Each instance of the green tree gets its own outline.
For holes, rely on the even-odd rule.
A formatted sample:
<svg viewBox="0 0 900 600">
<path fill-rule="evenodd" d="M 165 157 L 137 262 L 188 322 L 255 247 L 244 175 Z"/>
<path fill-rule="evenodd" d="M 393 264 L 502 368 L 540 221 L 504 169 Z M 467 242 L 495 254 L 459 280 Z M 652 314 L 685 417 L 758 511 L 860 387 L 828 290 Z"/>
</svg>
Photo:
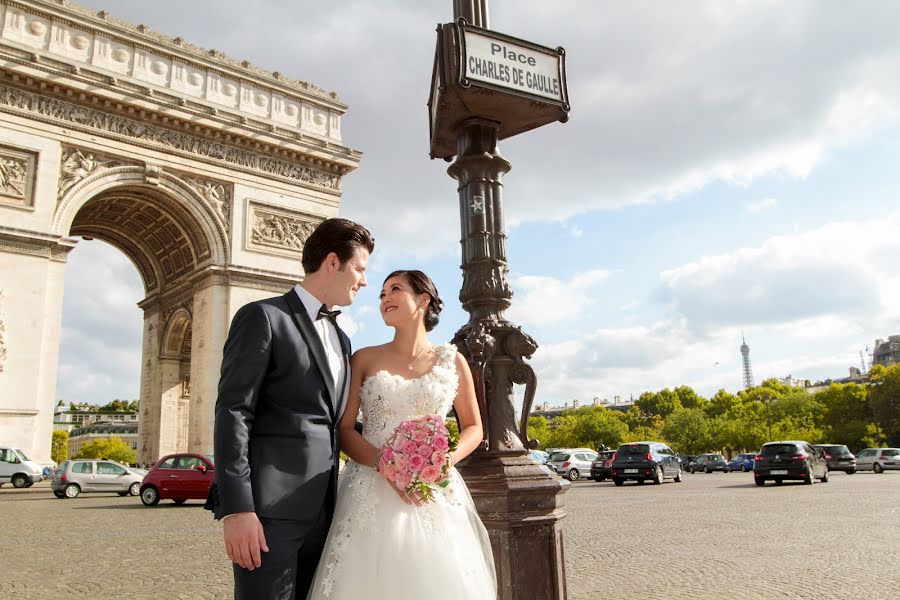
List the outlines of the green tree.
<svg viewBox="0 0 900 600">
<path fill-rule="evenodd" d="M 708 417 L 713 418 L 720 417 L 726 414 L 738 404 L 738 397 L 721 388 L 709 401 L 709 402 L 703 407 Z"/>
<path fill-rule="evenodd" d="M 670 414 L 676 410 L 682 407 L 678 394 L 666 388 L 658 392 L 643 392 L 634 404 L 644 415 L 651 416 L 658 416 L 664 419 Z"/>
<path fill-rule="evenodd" d="M 99 407 L 98 412 L 136 412 L 139 408 L 139 401 L 135 400 L 133 401 L 122 400 L 116 399 L 105 405 Z"/>
<path fill-rule="evenodd" d="M 662 433 L 663 437 L 679 452 L 690 454 L 699 454 L 711 448 L 710 421 L 703 411 L 698 408 L 688 408 L 674 411 L 666 418 Z"/>
<path fill-rule="evenodd" d="M 854 452 L 877 443 L 872 415 L 869 404 L 867 386 L 853 383 L 847 384 L 833 383 L 826 389 L 815 395 L 823 408 L 821 420 L 824 440 L 830 443 L 846 444 Z"/>
<path fill-rule="evenodd" d="M 598 448 L 601 444 L 614 448 L 620 444 L 628 432 L 628 428 L 621 413 L 602 407 L 586 407 L 575 411 L 576 421 L 574 427 L 574 433 L 580 447 Z"/>
<path fill-rule="evenodd" d="M 83 445 L 78 453 L 74 458 L 103 458 L 127 464 L 132 464 L 136 462 L 136 457 L 135 453 L 123 439 L 115 436 L 100 438 L 91 441 Z"/>
<path fill-rule="evenodd" d="M 709 401 L 699 395 L 689 386 L 678 386 L 673 390 L 676 395 L 677 396 L 682 407 L 688 409 L 694 408 L 703 409 L 708 405 Z"/>
<path fill-rule="evenodd" d="M 879 444 L 900 445 L 900 364 L 896 364 L 886 368 L 881 365 L 874 365 L 868 374 L 872 385 L 869 394 L 869 402 L 876 427 L 876 433 L 879 438 Z"/>
<path fill-rule="evenodd" d="M 643 412 L 639 407 L 635 405 L 625 415 L 624 421 L 628 426 L 628 432 L 622 441 L 625 442 L 658 440 L 662 438 L 662 431 L 664 424 L 664 419 L 658 415 L 649 415 Z"/>
<path fill-rule="evenodd" d="M 51 458 L 57 465 L 68 459 L 68 443 L 69 435 L 67 431 L 61 430 L 55 430 L 52 432 L 51 453 Z"/>
</svg>

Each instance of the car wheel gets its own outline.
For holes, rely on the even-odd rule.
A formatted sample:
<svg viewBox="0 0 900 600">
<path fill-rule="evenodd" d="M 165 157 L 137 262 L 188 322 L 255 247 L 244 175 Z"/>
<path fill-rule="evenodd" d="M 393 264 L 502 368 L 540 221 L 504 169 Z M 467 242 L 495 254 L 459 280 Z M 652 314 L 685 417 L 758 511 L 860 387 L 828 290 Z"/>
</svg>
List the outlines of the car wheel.
<svg viewBox="0 0 900 600">
<path fill-rule="evenodd" d="M 16 488 L 22 488 L 26 487 L 28 482 L 26 477 L 21 474 L 17 474 L 12 477 L 11 481 L 15 489 Z"/>
<path fill-rule="evenodd" d="M 615 485 L 620 487 L 624 485 L 624 480 L 617 478 L 613 478 L 613 482 Z"/>
<path fill-rule="evenodd" d="M 664 476 L 662 468 L 659 466 L 657 466 L 655 472 L 653 482 L 656 486 L 662 484 L 664 480 Z"/>
<path fill-rule="evenodd" d="M 58 498 L 63 499 L 65 498 L 65 494 L 61 491 L 53 491 L 54 495 Z"/>
<path fill-rule="evenodd" d="M 776 485 L 783 485 L 783 480 L 779 478 L 778 477 L 775 481 Z"/>
<path fill-rule="evenodd" d="M 131 496 L 136 496 L 140 494 L 140 482 L 135 482 L 130 485 L 127 493 Z"/>
<path fill-rule="evenodd" d="M 683 478 L 683 470 L 680 466 L 674 479 L 676 483 L 682 482 Z"/>
<path fill-rule="evenodd" d="M 827 483 L 829 479 L 829 473 L 827 468 L 823 471 L 823 476 L 819 480 L 823 483 Z"/>
<path fill-rule="evenodd" d="M 75 498 L 79 495 L 81 491 L 79 486 L 73 483 L 69 483 L 64 489 L 64 493 L 65 497 L 70 499 Z"/>
<path fill-rule="evenodd" d="M 174 499 L 173 502 L 178 505 L 181 505 L 185 503 L 186 501 L 186 499 Z"/>
<path fill-rule="evenodd" d="M 578 470 L 573 468 L 567 474 L 567 478 L 571 481 L 576 481 L 580 478 L 580 474 Z"/>
<path fill-rule="evenodd" d="M 847 470 L 846 472 L 848 475 L 852 475 L 856 473 L 856 469 L 849 469 L 851 470 Z"/>
<path fill-rule="evenodd" d="M 638 480 L 637 480 L 639 485 L 641 485 L 645 484 L 646 480 L 644 479 L 640 479 Z"/>
<path fill-rule="evenodd" d="M 807 473 L 805 478 L 803 480 L 805 485 L 812 485 L 815 481 L 815 479 L 813 475 L 812 469 L 810 469 Z"/>
<path fill-rule="evenodd" d="M 884 469 L 880 464 L 880 463 L 874 463 L 873 466 L 873 471 L 876 473 L 883 473 Z M 18 487 L 20 486 L 15 486 Z"/>
<path fill-rule="evenodd" d="M 696 473 L 695 472 L 694 468 L 693 466 L 689 468 L 689 472 L 692 474 Z"/>
<path fill-rule="evenodd" d="M 744 472 L 748 472 L 748 469 L 746 465 L 742 465 L 741 467 L 741 471 Z"/>
<path fill-rule="evenodd" d="M 756 478 L 755 480 L 755 484 L 758 486 L 763 486 L 765 483 L 765 479 L 761 478 Z"/>
<path fill-rule="evenodd" d="M 712 469 L 711 468 L 707 466 L 705 472 L 708 474 L 712 473 Z"/>
<path fill-rule="evenodd" d="M 128 495 L 128 491 L 123 491 L 121 492 L 117 492 L 117 493 L 120 497 L 124 497 Z"/>
<path fill-rule="evenodd" d="M 146 506 L 154 506 L 159 503 L 160 498 L 159 491 L 153 485 L 148 485 L 140 491 L 141 502 Z"/>
</svg>

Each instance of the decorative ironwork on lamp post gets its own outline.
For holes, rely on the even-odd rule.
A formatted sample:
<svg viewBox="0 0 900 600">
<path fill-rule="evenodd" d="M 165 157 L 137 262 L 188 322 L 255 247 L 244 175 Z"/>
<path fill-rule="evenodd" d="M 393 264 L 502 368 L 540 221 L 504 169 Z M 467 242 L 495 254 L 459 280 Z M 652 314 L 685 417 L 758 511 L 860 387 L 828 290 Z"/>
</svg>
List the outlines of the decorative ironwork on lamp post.
<svg viewBox="0 0 900 600">
<path fill-rule="evenodd" d="M 535 340 L 503 315 L 513 299 L 508 276 L 501 179 L 512 167 L 498 150 L 498 141 L 554 121 L 567 121 L 569 108 L 565 77 L 565 50 L 548 48 L 489 30 L 487 0 L 454 0 L 454 23 L 439 25 L 429 108 L 432 158 L 455 159 L 447 172 L 458 182 L 463 278 L 460 299 L 470 318 L 453 339 L 472 367 L 485 434 L 485 444 L 459 466 L 491 537 L 498 577 L 498 597 L 503 600 L 558 600 L 567 597 L 560 520 L 564 517 L 562 496 L 569 484 L 549 474 L 528 457 L 528 449 L 538 446 L 528 435 L 528 417 L 536 392 L 537 377 L 527 361 L 538 347 Z M 524 402 L 519 416 L 514 405 L 514 386 L 524 384 Z"/>
</svg>

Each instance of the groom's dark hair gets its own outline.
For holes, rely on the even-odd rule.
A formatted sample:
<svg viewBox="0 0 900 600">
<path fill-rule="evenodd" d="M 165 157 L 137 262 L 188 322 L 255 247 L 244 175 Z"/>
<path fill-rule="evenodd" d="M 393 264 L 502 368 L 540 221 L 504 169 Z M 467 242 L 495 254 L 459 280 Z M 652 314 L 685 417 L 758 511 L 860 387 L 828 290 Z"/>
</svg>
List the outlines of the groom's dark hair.
<svg viewBox="0 0 900 600">
<path fill-rule="evenodd" d="M 371 254 L 374 249 L 374 239 L 369 231 L 364 227 L 352 221 L 341 218 L 330 218 L 322 222 L 310 235 L 304 244 L 302 258 L 302 266 L 306 274 L 313 273 L 319 269 L 329 253 L 335 252 L 342 266 L 352 258 L 358 247 L 364 248 Z"/>
</svg>

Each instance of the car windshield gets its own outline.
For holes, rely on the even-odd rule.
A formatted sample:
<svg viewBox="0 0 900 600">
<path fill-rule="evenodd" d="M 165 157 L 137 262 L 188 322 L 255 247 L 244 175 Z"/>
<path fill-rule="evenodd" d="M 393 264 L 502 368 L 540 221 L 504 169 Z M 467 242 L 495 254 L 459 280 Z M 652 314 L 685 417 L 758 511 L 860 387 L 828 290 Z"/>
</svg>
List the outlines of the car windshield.
<svg viewBox="0 0 900 600">
<path fill-rule="evenodd" d="M 886 450 L 882 450 L 882 456 L 900 456 L 900 449 L 884 449 Z"/>
<path fill-rule="evenodd" d="M 214 457 L 211 455 L 204 455 L 207 460 L 212 464 L 214 465 Z"/>
<path fill-rule="evenodd" d="M 550 455 L 548 461 L 564 461 L 569 459 L 570 454 L 566 453 L 554 453 Z"/>
<path fill-rule="evenodd" d="M 621 446 L 618 450 L 619 454 L 634 455 L 641 455 L 650 453 L 649 445 L 645 444 L 630 444 Z"/>
<path fill-rule="evenodd" d="M 822 446 L 821 449 L 828 453 L 841 455 L 844 454 L 850 454 L 849 450 L 846 446 L 842 445 L 834 445 L 830 446 Z"/>
<path fill-rule="evenodd" d="M 715 455 L 709 458 L 713 461 L 724 461 L 724 458 L 720 455 Z"/>
<path fill-rule="evenodd" d="M 762 447 L 762 454 L 765 456 L 773 456 L 777 454 L 784 454 L 795 455 L 801 453 L 795 444 L 767 444 Z"/>
<path fill-rule="evenodd" d="M 27 461 L 29 460 L 20 450 L 16 449 L 14 449 L 15 454 L 23 461 Z"/>
</svg>

